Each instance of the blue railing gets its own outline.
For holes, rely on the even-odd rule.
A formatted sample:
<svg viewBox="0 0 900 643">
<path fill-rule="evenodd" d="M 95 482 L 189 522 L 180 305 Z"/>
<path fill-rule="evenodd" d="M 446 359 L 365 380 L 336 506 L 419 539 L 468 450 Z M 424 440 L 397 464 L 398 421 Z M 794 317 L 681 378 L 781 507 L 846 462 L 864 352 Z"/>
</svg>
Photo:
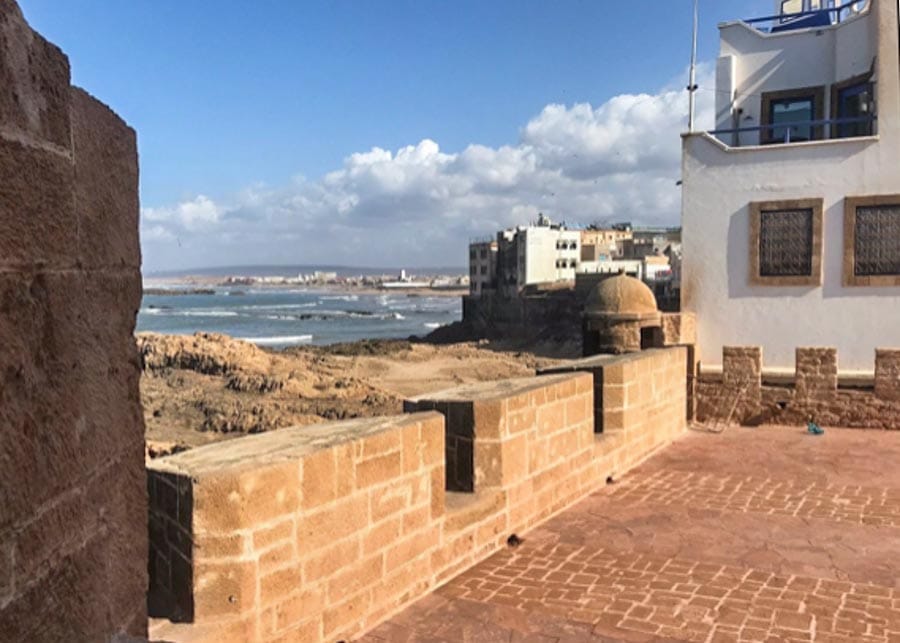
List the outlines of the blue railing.
<svg viewBox="0 0 900 643">
<path fill-rule="evenodd" d="M 854 134 L 853 136 L 863 136 L 872 134 L 872 125 L 878 118 L 874 115 L 858 117 L 850 117 L 781 123 L 758 126 L 711 130 L 707 133 L 716 136 L 732 134 L 738 137 L 736 145 L 740 143 L 739 138 L 740 134 L 759 132 L 762 138 L 763 131 L 770 135 L 760 142 L 764 144 L 791 143 L 792 131 L 796 137 L 801 128 L 810 130 L 810 138 L 801 138 L 802 141 L 844 138 L 850 138 L 851 136 L 842 134 L 840 126 L 845 125 L 866 124 L 870 125 L 868 134 Z M 784 140 L 774 139 L 772 135 L 774 130 L 784 130 Z M 815 136 L 814 128 L 830 128 L 826 135 L 824 131 L 822 136 Z"/>
<path fill-rule="evenodd" d="M 771 33 L 808 28 L 829 26 L 840 22 L 864 9 L 869 0 L 852 0 L 842 5 L 788 14 L 782 14 L 767 16 L 759 18 L 744 19 L 743 22 L 750 25 L 759 25 L 765 23 L 773 23 L 768 29 L 760 28 L 761 31 L 767 31 Z"/>
</svg>

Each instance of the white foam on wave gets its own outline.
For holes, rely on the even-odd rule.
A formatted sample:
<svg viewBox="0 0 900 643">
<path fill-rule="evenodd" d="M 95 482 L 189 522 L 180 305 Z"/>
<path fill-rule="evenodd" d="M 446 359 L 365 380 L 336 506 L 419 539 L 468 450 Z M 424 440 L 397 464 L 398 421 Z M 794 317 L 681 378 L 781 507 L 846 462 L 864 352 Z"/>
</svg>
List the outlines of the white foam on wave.
<svg viewBox="0 0 900 643">
<path fill-rule="evenodd" d="M 310 303 L 288 304 L 269 304 L 247 305 L 241 306 L 242 309 L 255 310 L 267 310 L 290 309 L 312 308 L 318 306 L 317 302 L 308 302 Z"/>
<path fill-rule="evenodd" d="M 180 311 L 174 310 L 172 311 L 165 311 L 169 314 L 177 316 L 187 316 L 191 317 L 195 316 L 200 317 L 235 317 L 239 315 L 239 313 L 234 311 L 214 310 L 184 310 Z"/>
<path fill-rule="evenodd" d="M 427 322 L 423 324 L 425 328 L 435 329 L 443 326 L 447 324 L 445 324 L 436 322 Z"/>
<path fill-rule="evenodd" d="M 324 296 L 320 296 L 319 299 L 324 300 L 329 300 L 352 301 L 359 301 L 359 295 L 326 295 Z"/>
<path fill-rule="evenodd" d="M 292 336 L 280 336 L 258 337 L 248 337 L 238 338 L 244 341 L 264 346 L 269 345 L 294 345 L 312 342 L 313 335 L 294 335 Z"/>
</svg>

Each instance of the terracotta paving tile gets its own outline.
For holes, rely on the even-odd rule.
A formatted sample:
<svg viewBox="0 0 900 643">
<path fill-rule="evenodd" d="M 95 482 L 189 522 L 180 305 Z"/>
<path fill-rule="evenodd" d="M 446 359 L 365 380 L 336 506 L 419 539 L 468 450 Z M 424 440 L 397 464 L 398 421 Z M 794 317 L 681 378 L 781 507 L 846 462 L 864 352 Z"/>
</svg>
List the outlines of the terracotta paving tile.
<svg viewBox="0 0 900 643">
<path fill-rule="evenodd" d="M 519 547 L 499 552 L 369 633 L 364 641 L 624 641 L 635 643 L 646 641 L 799 641 L 900 643 L 900 471 L 894 464 L 900 456 L 900 434 L 831 429 L 814 443 L 796 429 L 731 429 L 718 436 L 691 434 L 624 477 L 527 534 Z"/>
</svg>

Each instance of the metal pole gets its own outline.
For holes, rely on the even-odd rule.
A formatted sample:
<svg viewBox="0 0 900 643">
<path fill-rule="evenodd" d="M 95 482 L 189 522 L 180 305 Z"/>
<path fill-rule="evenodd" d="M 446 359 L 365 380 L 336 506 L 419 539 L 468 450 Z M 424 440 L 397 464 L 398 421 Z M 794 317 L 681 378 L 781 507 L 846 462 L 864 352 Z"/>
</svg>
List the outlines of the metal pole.
<svg viewBox="0 0 900 643">
<path fill-rule="evenodd" d="M 697 36 L 698 30 L 698 0 L 693 0 L 693 18 L 692 45 L 689 78 L 689 83 L 687 89 L 689 93 L 689 109 L 688 132 L 694 132 L 695 93 L 698 87 L 695 82 L 696 68 Z"/>
</svg>

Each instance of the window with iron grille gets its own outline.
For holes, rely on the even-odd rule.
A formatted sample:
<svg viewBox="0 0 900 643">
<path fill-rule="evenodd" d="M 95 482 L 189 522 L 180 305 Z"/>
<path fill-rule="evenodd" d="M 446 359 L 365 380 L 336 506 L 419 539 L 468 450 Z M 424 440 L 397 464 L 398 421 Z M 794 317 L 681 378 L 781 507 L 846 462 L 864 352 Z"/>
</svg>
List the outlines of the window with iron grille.
<svg viewBox="0 0 900 643">
<path fill-rule="evenodd" d="M 854 275 L 859 276 L 893 276 L 900 275 L 900 202 L 897 203 L 856 207 L 854 237 Z"/>
<path fill-rule="evenodd" d="M 759 276 L 764 277 L 776 277 L 811 276 L 813 269 L 813 211 L 811 207 L 786 210 L 761 210 L 760 215 L 759 242 Z"/>
</svg>

